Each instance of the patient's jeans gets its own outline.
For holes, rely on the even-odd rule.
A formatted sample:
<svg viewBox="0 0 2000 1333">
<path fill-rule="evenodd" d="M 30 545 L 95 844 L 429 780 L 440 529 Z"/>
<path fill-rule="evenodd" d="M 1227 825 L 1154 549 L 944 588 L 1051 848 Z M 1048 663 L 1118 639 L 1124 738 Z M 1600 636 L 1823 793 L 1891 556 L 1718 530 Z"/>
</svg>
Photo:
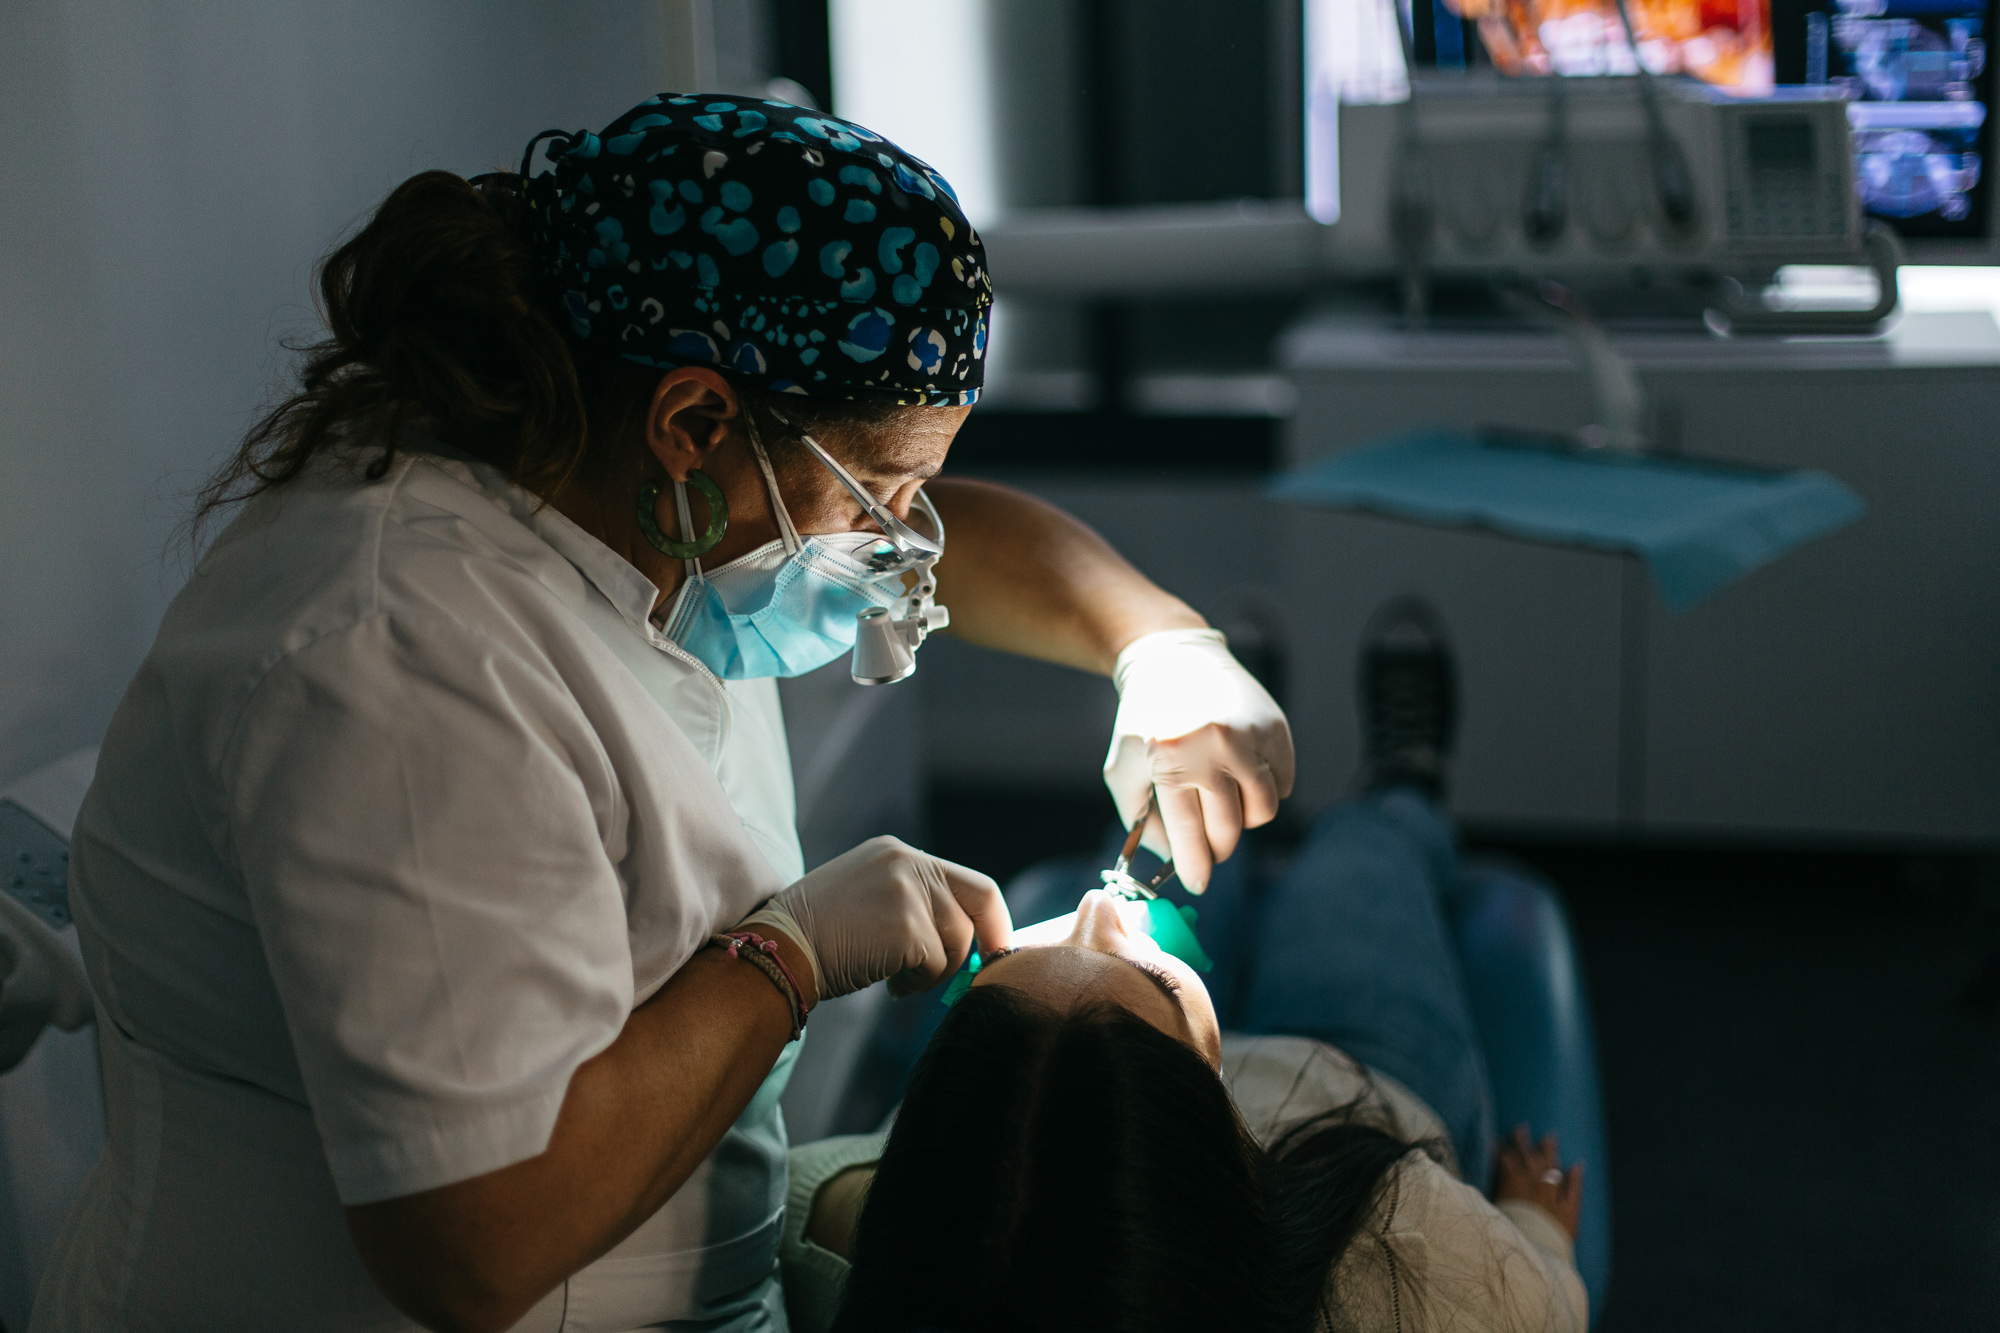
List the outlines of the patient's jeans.
<svg viewBox="0 0 2000 1333">
<path fill-rule="evenodd" d="M 1442 809 L 1415 788 L 1397 788 L 1336 803 L 1321 814 L 1289 867 L 1260 884 L 1247 855 L 1221 866 L 1208 894 L 1195 899 L 1203 941 L 1217 959 L 1211 990 L 1226 1031 L 1302 1035 L 1327 1042 L 1406 1085 L 1436 1111 L 1450 1133 L 1465 1180 L 1483 1189 L 1490 1174 L 1495 1135 L 1490 1087 L 1447 920 L 1459 873 L 1452 826 Z"/>
</svg>

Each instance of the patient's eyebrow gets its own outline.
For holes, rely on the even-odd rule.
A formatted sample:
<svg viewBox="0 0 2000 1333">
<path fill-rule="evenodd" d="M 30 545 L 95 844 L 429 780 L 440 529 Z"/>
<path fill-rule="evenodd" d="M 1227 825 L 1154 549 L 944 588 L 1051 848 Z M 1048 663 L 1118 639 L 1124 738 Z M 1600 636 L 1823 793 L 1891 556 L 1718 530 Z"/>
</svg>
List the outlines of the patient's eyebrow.
<svg viewBox="0 0 2000 1333">
<path fill-rule="evenodd" d="M 1164 994 L 1177 1009 L 1184 1011 L 1185 1007 L 1178 987 L 1170 981 L 1158 970 L 1134 959 L 1119 955 L 1112 955 L 1141 973 Z"/>
<path fill-rule="evenodd" d="M 1187 1016 L 1184 1002 L 1177 986 L 1158 970 L 1140 961 L 1118 954 L 1104 955 L 1131 967 L 1146 977 L 1175 1007 L 1180 1012 L 1184 1022 L 1192 1023 Z M 1071 945 L 1031 945 L 1009 949 L 988 966 L 995 966 L 1030 949 L 1057 947 L 1082 947 Z"/>
</svg>

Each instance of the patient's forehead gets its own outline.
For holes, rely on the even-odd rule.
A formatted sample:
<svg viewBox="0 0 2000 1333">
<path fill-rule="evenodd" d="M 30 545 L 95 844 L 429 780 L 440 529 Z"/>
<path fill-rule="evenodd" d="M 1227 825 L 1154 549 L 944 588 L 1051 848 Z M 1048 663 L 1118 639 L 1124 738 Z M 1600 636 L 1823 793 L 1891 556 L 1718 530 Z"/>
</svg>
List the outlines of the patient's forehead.
<svg viewBox="0 0 2000 1333">
<path fill-rule="evenodd" d="M 1185 1013 L 1151 980 L 1131 964 L 1113 956 L 1077 946 L 1055 945 L 1024 948 L 984 968 L 972 982 L 1004 985 L 1021 990 L 1064 1013 L 1084 1003 L 1115 1003 L 1168 1033 L 1183 1038 L 1191 1027 Z"/>
</svg>

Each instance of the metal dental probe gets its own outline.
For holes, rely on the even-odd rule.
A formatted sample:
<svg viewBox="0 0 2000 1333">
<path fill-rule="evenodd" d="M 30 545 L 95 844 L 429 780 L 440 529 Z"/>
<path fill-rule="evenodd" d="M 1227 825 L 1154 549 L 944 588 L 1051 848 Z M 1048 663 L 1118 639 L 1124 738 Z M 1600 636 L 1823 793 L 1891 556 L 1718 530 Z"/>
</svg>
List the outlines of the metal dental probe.
<svg viewBox="0 0 2000 1333">
<path fill-rule="evenodd" d="M 1157 898 L 1157 891 L 1175 872 L 1172 860 L 1163 861 L 1161 868 L 1150 880 L 1142 881 L 1130 873 L 1131 862 L 1138 849 L 1147 824 L 1158 808 L 1158 794 L 1156 787 L 1150 791 L 1147 807 L 1134 822 L 1113 867 L 1101 873 L 1100 877 L 1106 889 L 1132 901 Z"/>
</svg>

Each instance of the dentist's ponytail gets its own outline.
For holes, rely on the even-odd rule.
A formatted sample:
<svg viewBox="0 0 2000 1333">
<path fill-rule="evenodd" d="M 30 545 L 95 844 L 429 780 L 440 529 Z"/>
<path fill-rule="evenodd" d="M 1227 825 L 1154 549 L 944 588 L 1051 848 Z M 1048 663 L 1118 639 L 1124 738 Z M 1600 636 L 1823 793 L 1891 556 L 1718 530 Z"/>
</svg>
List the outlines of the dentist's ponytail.
<svg viewBox="0 0 2000 1333">
<path fill-rule="evenodd" d="M 556 323 L 534 253 L 519 233 L 520 179 L 507 172 L 470 181 L 451 173 L 433 170 L 410 178 L 391 192 L 365 226 L 318 266 L 317 303 L 327 336 L 295 350 L 303 355 L 297 387 L 258 421 L 230 461 L 199 493 L 198 524 L 223 506 L 295 479 L 328 444 L 362 434 L 352 429 L 365 423 L 370 476 L 383 474 L 410 429 L 489 461 L 529 489 L 546 495 L 576 473 L 589 447 L 588 410 L 576 363 Z"/>
<path fill-rule="evenodd" d="M 609 477 L 629 467 L 630 433 L 662 371 L 622 360 L 578 356 L 523 226 L 525 209 L 520 176 L 504 171 L 469 180 L 448 172 L 429 170 L 392 190 L 365 225 L 318 265 L 316 297 L 326 336 L 291 349 L 302 356 L 296 387 L 257 421 L 228 462 L 198 492 L 191 534 L 227 505 L 292 481 L 324 450 L 342 445 L 362 451 L 365 477 L 379 479 L 409 440 L 431 438 L 485 460 L 528 490 L 546 499 L 573 480 Z M 783 415 L 839 452 L 859 449 L 866 431 L 912 409 L 897 405 L 784 396 Z M 769 411 L 778 395 L 738 382 L 741 399 L 774 449 L 784 449 L 792 435 Z"/>
</svg>

